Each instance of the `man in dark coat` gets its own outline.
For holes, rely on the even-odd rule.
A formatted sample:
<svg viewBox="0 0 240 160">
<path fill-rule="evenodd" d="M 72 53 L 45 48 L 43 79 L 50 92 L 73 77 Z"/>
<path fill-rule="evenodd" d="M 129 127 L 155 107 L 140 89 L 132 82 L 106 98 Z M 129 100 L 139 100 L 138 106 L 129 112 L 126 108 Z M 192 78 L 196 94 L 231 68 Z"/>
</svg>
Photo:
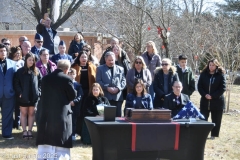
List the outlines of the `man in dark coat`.
<svg viewBox="0 0 240 160">
<path fill-rule="evenodd" d="M 163 107 L 171 110 L 172 111 L 171 113 L 171 117 L 173 117 L 178 114 L 179 111 L 188 103 L 189 99 L 188 95 L 181 93 L 181 92 L 183 88 L 182 83 L 179 81 L 175 81 L 172 87 L 173 88 L 173 92 L 165 96 L 164 101 L 164 105 Z"/>
<path fill-rule="evenodd" d="M 49 18 L 47 18 L 44 23 L 44 25 L 42 24 L 38 24 L 37 27 L 37 33 L 41 34 L 44 40 L 43 45 L 43 47 L 48 49 L 49 51 L 50 56 L 52 57 L 53 55 L 58 53 L 59 52 L 54 50 L 58 50 L 54 48 L 55 41 L 54 39 L 57 33 L 57 31 L 55 31 L 55 30 L 51 28 L 51 19 Z"/>
<path fill-rule="evenodd" d="M 70 62 L 67 60 L 59 60 L 56 70 L 50 74 L 45 76 L 42 80 L 42 93 L 37 112 L 38 112 L 39 117 L 37 121 L 37 134 L 36 145 L 38 145 L 38 156 L 43 159 L 44 154 L 48 153 L 53 156 L 57 159 L 62 155 L 68 154 L 70 157 L 70 148 L 72 148 L 72 112 L 70 102 L 73 101 L 76 96 L 76 93 L 73 86 L 73 82 L 70 77 L 66 75 L 70 68 Z"/>
<path fill-rule="evenodd" d="M 35 56 L 37 59 L 36 63 L 39 59 L 40 61 L 40 55 L 39 54 L 42 49 L 46 49 L 45 48 L 41 46 L 43 46 L 43 41 L 44 41 L 42 36 L 40 34 L 36 33 L 35 36 L 34 45 L 31 49 L 31 51 Z"/>
</svg>

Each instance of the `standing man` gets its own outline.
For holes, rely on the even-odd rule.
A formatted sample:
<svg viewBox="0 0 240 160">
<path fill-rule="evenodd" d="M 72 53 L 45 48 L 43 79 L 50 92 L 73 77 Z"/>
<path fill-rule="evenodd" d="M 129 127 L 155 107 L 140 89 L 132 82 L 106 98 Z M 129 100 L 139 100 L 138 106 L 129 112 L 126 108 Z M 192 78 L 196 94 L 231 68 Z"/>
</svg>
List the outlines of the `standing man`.
<svg viewBox="0 0 240 160">
<path fill-rule="evenodd" d="M 49 51 L 50 57 L 51 57 L 59 52 L 55 51 L 54 46 L 54 39 L 57 33 L 57 31 L 53 30 L 51 27 L 51 20 L 50 18 L 46 18 L 46 20 L 44 20 L 44 24 L 38 24 L 37 28 L 40 28 L 36 30 L 38 31 L 36 32 L 43 36 L 44 41 L 43 44 L 43 47 L 48 49 Z"/>
<path fill-rule="evenodd" d="M 123 97 L 122 90 L 125 88 L 126 84 L 126 80 L 124 74 L 124 68 L 117 65 L 115 65 L 115 54 L 112 52 L 108 52 L 105 54 L 105 58 L 106 64 L 104 64 L 98 67 L 97 70 L 96 78 L 96 82 L 100 84 L 104 92 L 104 95 L 109 101 L 112 106 L 116 106 L 117 107 L 116 114 L 117 117 L 121 117 L 122 110 L 121 109 L 123 101 Z"/>
<path fill-rule="evenodd" d="M 60 41 L 58 49 L 59 51 L 59 53 L 51 57 L 53 58 L 51 58 L 52 62 L 54 62 L 56 65 L 60 59 L 66 59 L 70 61 L 72 64 L 73 62 L 72 56 L 69 55 L 65 53 L 66 51 L 66 45 L 64 41 L 62 41 L 64 40 Z"/>
<path fill-rule="evenodd" d="M 25 58 L 26 54 L 31 53 L 31 43 L 28 41 L 23 41 L 22 46 L 21 44 L 22 52 L 22 59 L 25 60 Z"/>
<path fill-rule="evenodd" d="M 14 137 L 12 137 L 13 117 L 14 104 L 15 100 L 15 93 L 13 87 L 13 80 L 14 74 L 16 71 L 16 66 L 15 62 L 7 58 L 7 49 L 5 45 L 1 44 L 0 45 L 0 103 L 2 118 L 2 137 L 5 139 L 14 139 Z"/>
<path fill-rule="evenodd" d="M 38 61 L 40 59 L 40 55 L 39 54 L 41 49 L 45 49 L 41 46 L 43 46 L 43 38 L 40 34 L 36 33 L 35 36 L 34 45 L 31 49 L 31 51 L 35 56 L 36 58 L 37 56 Z"/>
<path fill-rule="evenodd" d="M 114 38 L 111 39 L 110 44 L 111 46 L 107 48 L 105 52 L 103 54 L 100 60 L 100 65 L 102 65 L 106 63 L 105 60 L 105 54 L 110 51 L 111 51 L 114 46 L 117 45 L 119 46 L 119 41 L 118 39 L 114 37 Z M 121 50 L 121 55 L 122 57 L 120 58 L 125 59 L 127 60 L 123 61 L 123 63 L 127 63 L 124 65 L 127 66 L 131 63 L 130 62 L 129 58 L 126 52 L 122 49 Z M 130 68 L 131 67 L 127 68 L 125 70 L 126 73 Z"/>
<path fill-rule="evenodd" d="M 195 81 L 193 73 L 190 67 L 187 67 L 187 56 L 185 55 L 180 55 L 179 58 L 179 64 L 176 66 L 178 75 L 179 76 L 179 80 L 181 81 L 183 86 L 182 93 L 183 93 L 189 96 L 190 97 L 195 90 Z"/>
<path fill-rule="evenodd" d="M 76 96 L 76 92 L 75 92 L 72 79 L 67 75 L 71 65 L 68 60 L 59 60 L 57 65 L 57 69 L 51 73 L 42 78 L 42 93 L 37 112 L 39 112 L 39 117 L 37 123 L 38 128 L 37 133 L 36 143 L 38 146 L 38 160 L 43 160 L 45 155 L 51 155 L 52 159 L 58 159 L 62 155 L 68 154 L 70 157 L 70 148 L 72 148 L 72 112 L 70 103 L 73 101 Z"/>
</svg>

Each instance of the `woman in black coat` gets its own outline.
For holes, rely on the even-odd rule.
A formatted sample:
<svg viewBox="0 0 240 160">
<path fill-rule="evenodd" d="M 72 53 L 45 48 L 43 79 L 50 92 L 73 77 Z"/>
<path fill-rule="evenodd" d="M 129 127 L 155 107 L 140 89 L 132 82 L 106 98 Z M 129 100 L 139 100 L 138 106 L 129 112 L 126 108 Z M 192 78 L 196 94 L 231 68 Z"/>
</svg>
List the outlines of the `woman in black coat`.
<svg viewBox="0 0 240 160">
<path fill-rule="evenodd" d="M 35 110 L 34 110 L 41 92 L 41 82 L 42 76 L 40 72 L 36 66 L 35 58 L 34 54 L 27 54 L 25 57 L 25 61 L 24 66 L 17 71 L 15 77 L 14 82 L 14 86 L 16 93 L 17 97 L 17 101 L 20 107 L 21 116 L 20 117 L 20 121 L 22 126 L 23 132 L 23 138 L 32 138 L 32 128 L 35 118 Z M 27 120 L 28 122 L 28 131 L 26 130 Z"/>
<path fill-rule="evenodd" d="M 214 137 L 218 137 L 220 129 L 223 111 L 225 107 L 224 96 L 223 94 L 226 90 L 226 86 L 225 71 L 218 61 L 216 60 L 218 59 L 213 59 L 209 61 L 208 61 L 207 65 L 203 70 L 200 76 L 198 83 L 198 90 L 201 96 L 200 105 L 200 112 L 205 116 L 205 120 L 208 120 L 209 114 L 210 112 L 211 114 L 212 122 L 215 123 L 215 127 L 212 129 L 211 134 L 211 139 L 214 139 Z"/>
<path fill-rule="evenodd" d="M 99 115 L 99 113 L 97 109 L 97 105 L 101 104 L 110 105 L 109 101 L 108 100 L 104 95 L 103 91 L 101 87 L 98 83 L 94 83 L 92 86 L 91 91 L 88 97 L 85 99 L 83 107 L 84 107 L 84 117 L 89 116 L 94 117 Z M 91 141 L 88 130 L 84 121 L 83 124 L 81 138 L 82 142 L 85 144 L 91 144 Z"/>
<path fill-rule="evenodd" d="M 83 39 L 83 36 L 79 33 L 78 33 L 74 36 L 74 40 L 72 40 L 72 41 L 69 48 L 68 53 L 68 54 L 72 56 L 73 60 L 74 59 L 78 56 L 79 52 L 83 50 L 83 45 L 84 47 L 85 43 Z"/>
<path fill-rule="evenodd" d="M 155 108 L 162 108 L 164 104 L 164 101 L 165 95 L 170 94 L 172 91 L 172 87 L 175 81 L 179 81 L 178 75 L 176 71 L 176 67 L 171 65 L 172 61 L 170 59 L 166 58 L 165 58 L 163 59 L 162 60 L 162 64 L 161 62 L 162 67 L 156 68 L 154 77 L 153 86 L 155 94 L 154 103 L 153 101 L 154 107 Z"/>
</svg>

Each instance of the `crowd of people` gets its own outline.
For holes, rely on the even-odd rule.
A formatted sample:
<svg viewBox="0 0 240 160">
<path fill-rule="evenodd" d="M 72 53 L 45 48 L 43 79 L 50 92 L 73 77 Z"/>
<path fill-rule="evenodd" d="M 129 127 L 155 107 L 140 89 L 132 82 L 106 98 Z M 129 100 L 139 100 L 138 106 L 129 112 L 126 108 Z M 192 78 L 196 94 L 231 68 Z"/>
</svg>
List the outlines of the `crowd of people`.
<svg viewBox="0 0 240 160">
<path fill-rule="evenodd" d="M 66 53 L 66 45 L 64 41 L 60 41 L 57 54 L 55 51 L 54 44 L 54 36 L 58 33 L 50 27 L 51 20 L 47 18 L 37 28 L 38 33 L 36 33 L 33 48 L 27 37 L 23 36 L 19 38 L 19 46 L 11 46 L 11 42 L 6 38 L 2 39 L 0 46 L 0 102 L 2 118 L 2 137 L 6 139 L 13 139 L 12 132 L 12 128 L 18 128 L 20 124 L 23 131 L 22 138 L 27 139 L 33 139 L 32 128 L 35 120 L 37 125 L 37 134 L 36 143 L 38 146 L 38 154 L 42 154 L 47 151 L 52 150 L 70 154 L 69 150 L 72 146 L 72 141 L 76 139 L 77 134 L 81 136 L 81 139 L 84 144 L 91 144 L 91 140 L 84 119 L 87 116 L 97 116 L 99 115 L 96 105 L 101 104 L 116 106 L 116 117 L 122 117 L 122 106 L 125 108 L 148 109 L 153 109 L 166 108 L 172 110 L 172 117 L 176 115 L 190 99 L 190 97 L 195 90 L 195 83 L 194 74 L 190 67 L 187 66 L 187 56 L 183 55 L 179 55 L 179 64 L 174 66 L 171 60 L 167 58 L 161 59 L 158 53 L 154 42 L 150 41 L 146 43 L 146 50 L 131 63 L 127 53 L 120 47 L 118 38 L 112 38 L 110 45 L 103 54 L 100 61 L 91 53 L 91 46 L 85 42 L 81 33 L 77 33 L 74 38 L 69 47 L 68 53 Z M 223 94 L 226 89 L 225 71 L 216 58 L 207 63 L 200 76 L 198 83 L 198 90 L 201 96 L 200 105 L 200 111 L 208 121 L 209 113 L 215 126 L 211 133 L 211 138 L 218 137 L 220 129 L 223 110 L 225 106 Z M 126 100 L 125 107 L 122 103 Z M 51 146 L 55 146 L 54 150 Z"/>
</svg>

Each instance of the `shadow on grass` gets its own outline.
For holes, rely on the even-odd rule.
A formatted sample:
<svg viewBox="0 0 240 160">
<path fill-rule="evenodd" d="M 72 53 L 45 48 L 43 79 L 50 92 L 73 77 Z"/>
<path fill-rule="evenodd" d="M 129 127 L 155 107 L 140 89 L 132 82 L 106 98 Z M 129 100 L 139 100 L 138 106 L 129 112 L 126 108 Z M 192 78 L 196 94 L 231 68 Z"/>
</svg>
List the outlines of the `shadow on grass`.
<svg viewBox="0 0 240 160">
<path fill-rule="evenodd" d="M 13 129 L 12 137 L 13 135 L 14 139 L 10 140 L 2 138 L 2 136 L 0 133 L 0 148 L 4 148 L 5 149 L 10 148 L 8 149 L 21 148 L 36 148 L 37 150 L 36 142 L 36 138 L 37 134 L 36 131 L 36 127 L 34 127 L 33 132 L 33 138 L 31 139 L 23 139 L 22 136 L 22 130 L 19 130 Z M 92 146 L 90 145 L 84 145 L 80 140 L 80 139 L 75 140 L 77 141 L 73 141 L 73 148 L 76 147 L 87 148 Z M 0 128 L 1 130 L 1 125 Z"/>
</svg>

